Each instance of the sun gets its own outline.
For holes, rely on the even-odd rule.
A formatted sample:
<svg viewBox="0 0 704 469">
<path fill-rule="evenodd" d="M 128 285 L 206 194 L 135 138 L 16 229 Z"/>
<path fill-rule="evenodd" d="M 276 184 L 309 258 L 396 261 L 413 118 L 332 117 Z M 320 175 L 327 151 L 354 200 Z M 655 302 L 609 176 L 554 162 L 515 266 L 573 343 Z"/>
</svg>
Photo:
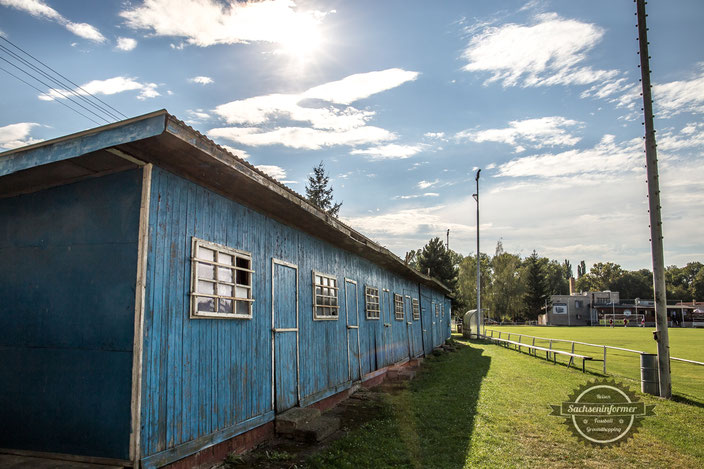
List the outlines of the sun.
<svg viewBox="0 0 704 469">
<path fill-rule="evenodd" d="M 321 49 L 323 42 L 323 36 L 320 25 L 320 21 L 312 15 L 301 14 L 296 16 L 294 21 L 289 21 L 286 25 L 282 25 L 280 45 L 281 45 L 281 52 L 302 63 L 308 62 L 314 59 Z"/>
</svg>

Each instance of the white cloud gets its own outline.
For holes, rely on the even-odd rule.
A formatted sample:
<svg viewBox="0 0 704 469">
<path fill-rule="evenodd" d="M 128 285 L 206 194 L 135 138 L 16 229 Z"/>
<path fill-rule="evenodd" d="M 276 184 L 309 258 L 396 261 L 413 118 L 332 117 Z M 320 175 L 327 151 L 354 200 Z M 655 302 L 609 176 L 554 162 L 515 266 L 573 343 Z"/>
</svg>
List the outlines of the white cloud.
<svg viewBox="0 0 704 469">
<path fill-rule="evenodd" d="M 54 21 L 63 26 L 72 33 L 80 37 L 99 43 L 105 42 L 106 38 L 100 33 L 98 29 L 91 25 L 86 23 L 75 23 L 65 18 L 57 11 L 40 0 L 0 0 L 0 5 L 14 8 L 25 12 L 33 16 Z"/>
<path fill-rule="evenodd" d="M 232 147 L 233 146 L 223 145 L 219 145 L 234 155 L 242 159 L 247 159 L 250 157 L 249 153 L 244 150 Z"/>
<path fill-rule="evenodd" d="M 296 94 L 271 94 L 234 101 L 217 106 L 214 112 L 228 124 L 249 126 L 211 129 L 210 134 L 248 145 L 270 145 L 279 143 L 294 148 L 318 149 L 326 146 L 372 144 L 396 139 L 394 134 L 384 129 L 366 125 L 374 115 L 373 111 L 361 110 L 348 105 L 352 102 L 392 88 L 416 78 L 418 74 L 398 69 L 386 70 L 352 75 L 340 80 L 317 86 Z M 291 125 L 291 121 L 309 124 L 312 128 Z M 397 154 L 403 149 L 399 147 L 386 149 L 389 154 L 395 149 Z M 411 148 L 404 148 L 404 152 L 411 152 Z"/>
<path fill-rule="evenodd" d="M 350 155 L 365 155 L 375 160 L 384 159 L 405 159 L 415 155 L 422 151 L 424 147 L 423 145 L 409 145 L 387 144 L 380 146 L 372 147 L 365 149 L 358 149 L 350 151 Z"/>
<path fill-rule="evenodd" d="M 129 27 L 151 31 L 153 35 L 160 36 L 183 37 L 187 43 L 203 47 L 219 44 L 228 44 L 258 42 L 281 43 L 294 42 L 303 35 L 318 27 L 326 13 L 317 10 L 303 11 L 292 0 L 234 1 L 223 3 L 212 0 L 181 0 L 175 5 L 173 0 L 145 0 L 142 5 L 119 12 Z"/>
<path fill-rule="evenodd" d="M 490 72 L 491 76 L 486 83 L 498 81 L 505 86 L 514 86 L 518 85 L 526 87 L 539 86 L 585 84 L 611 82 L 618 78 L 619 72 L 615 70 L 596 70 L 582 64 L 590 50 L 603 38 L 604 30 L 596 25 L 575 20 L 562 18 L 553 12 L 535 15 L 531 24 L 525 25 L 511 23 L 496 27 L 483 25 L 472 38 L 461 56 L 468 62 L 462 69 L 472 72 Z"/>
<path fill-rule="evenodd" d="M 372 126 L 363 126 L 343 131 L 334 131 L 297 127 L 286 127 L 268 131 L 250 127 L 243 128 L 237 127 L 216 128 L 208 131 L 208 135 L 214 138 L 223 138 L 250 146 L 257 146 L 281 144 L 292 148 L 316 150 L 326 147 L 340 145 L 357 145 L 373 143 L 386 140 L 392 140 L 397 137 L 387 130 Z"/>
<path fill-rule="evenodd" d="M 362 232 L 377 236 L 382 235 L 402 236 L 430 232 L 443 231 L 448 228 L 465 231 L 470 231 L 472 227 L 457 223 L 448 223 L 442 215 L 445 206 L 436 206 L 432 207 L 404 209 L 394 212 L 381 213 L 377 215 L 354 217 L 346 217 L 341 220 Z M 384 238 L 385 245 L 390 238 Z"/>
<path fill-rule="evenodd" d="M 338 81 L 331 82 L 311 88 L 302 94 L 304 98 L 318 99 L 337 104 L 348 104 L 399 86 L 407 82 L 416 80 L 420 73 L 396 68 L 351 75 Z"/>
<path fill-rule="evenodd" d="M 425 189 L 437 184 L 438 184 L 439 180 L 440 179 L 436 179 L 433 181 L 425 181 L 425 180 L 418 182 L 417 186 L 421 189 Z"/>
<path fill-rule="evenodd" d="M 136 40 L 132 38 L 118 37 L 117 42 L 116 49 L 123 51 L 130 51 L 136 48 L 137 44 Z"/>
<path fill-rule="evenodd" d="M 440 193 L 427 192 L 422 194 L 406 195 L 402 195 L 393 197 L 393 199 L 399 199 L 403 200 L 419 198 L 424 197 L 438 197 Z"/>
<path fill-rule="evenodd" d="M 156 89 L 158 85 L 154 83 L 141 83 L 132 78 L 119 76 L 103 80 L 94 80 L 84 84 L 80 85 L 81 89 L 75 91 L 76 93 L 84 95 L 88 93 L 95 94 L 110 95 L 128 91 L 139 90 L 137 98 L 141 100 L 155 97 L 160 95 Z M 39 95 L 39 99 L 44 100 L 65 99 L 65 96 L 70 96 L 71 92 L 64 90 L 58 90 L 62 93 L 52 90 L 47 93 Z"/>
<path fill-rule="evenodd" d="M 445 135 L 445 133 L 443 132 L 426 132 L 424 135 L 425 137 L 433 139 L 442 139 Z"/>
<path fill-rule="evenodd" d="M 7 150 L 17 148 L 43 141 L 29 136 L 33 128 L 41 125 L 37 123 L 25 122 L 23 123 L 18 123 L 0 127 L 0 149 Z"/>
<path fill-rule="evenodd" d="M 605 135 L 599 143 L 592 148 L 566 151 L 554 154 L 550 153 L 539 154 L 517 158 L 498 166 L 497 176 L 524 177 L 539 177 L 543 178 L 595 174 L 607 174 L 617 172 L 632 171 L 641 167 L 643 163 L 642 158 L 643 146 L 640 139 L 617 143 L 612 135 Z"/>
<path fill-rule="evenodd" d="M 698 113 L 704 112 L 704 72 L 700 72 L 699 76 L 689 80 L 676 81 L 662 84 L 655 84 L 653 88 L 654 106 L 657 116 L 666 118 L 683 112 Z"/>
<path fill-rule="evenodd" d="M 285 169 L 279 166 L 273 165 L 257 165 L 256 168 L 270 176 L 280 181 L 285 179 L 287 174 Z"/>
<path fill-rule="evenodd" d="M 496 168 L 496 163 L 491 163 L 485 167 L 486 170 L 490 170 Z"/>
<path fill-rule="evenodd" d="M 210 84 L 214 83 L 213 79 L 209 77 L 205 76 L 198 76 L 191 78 L 187 81 L 194 83 L 204 85 Z"/>
<path fill-rule="evenodd" d="M 582 139 L 570 134 L 564 129 L 582 124 L 577 121 L 558 116 L 553 116 L 519 121 L 511 121 L 508 128 L 480 130 L 465 130 L 456 134 L 456 138 L 476 142 L 497 142 L 512 145 L 516 154 L 524 151 L 527 146 L 534 148 L 542 148 L 546 146 L 573 146 Z"/>
</svg>

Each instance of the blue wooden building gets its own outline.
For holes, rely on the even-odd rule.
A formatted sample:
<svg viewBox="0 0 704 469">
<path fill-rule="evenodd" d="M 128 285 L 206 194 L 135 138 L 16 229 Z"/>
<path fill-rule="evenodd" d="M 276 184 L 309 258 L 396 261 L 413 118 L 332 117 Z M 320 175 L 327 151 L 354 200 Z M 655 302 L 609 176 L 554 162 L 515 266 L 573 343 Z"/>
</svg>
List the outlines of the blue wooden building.
<svg viewBox="0 0 704 469">
<path fill-rule="evenodd" d="M 77 456 L 143 467 L 162 466 L 272 422 L 275 414 L 296 406 L 309 406 L 384 372 L 387 367 L 430 352 L 450 336 L 450 291 L 438 282 L 411 269 L 389 251 L 303 200 L 300 196 L 217 145 L 163 110 L 143 116 L 0 154 L 0 448 Z"/>
</svg>

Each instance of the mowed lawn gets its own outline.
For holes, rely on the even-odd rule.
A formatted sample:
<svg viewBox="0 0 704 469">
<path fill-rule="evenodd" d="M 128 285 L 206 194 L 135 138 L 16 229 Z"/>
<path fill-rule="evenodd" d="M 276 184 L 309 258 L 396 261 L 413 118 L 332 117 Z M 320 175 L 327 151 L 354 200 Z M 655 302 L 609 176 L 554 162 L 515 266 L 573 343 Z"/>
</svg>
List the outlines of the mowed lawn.
<svg viewBox="0 0 704 469">
<path fill-rule="evenodd" d="M 630 327 L 542 327 L 520 326 L 492 326 L 486 328 L 502 332 L 502 337 L 507 338 L 507 333 L 511 333 L 511 340 L 517 340 L 521 334 L 521 342 L 532 344 L 532 339 L 522 336 L 536 336 L 545 338 L 566 339 L 600 345 L 606 345 L 653 353 L 657 353 L 657 345 L 653 338 L 653 328 Z M 704 366 L 674 361 L 671 362 L 673 393 L 704 405 Z M 669 328 L 671 356 L 697 361 L 704 362 L 704 329 L 680 328 Z M 640 373 L 640 355 L 631 353 L 607 349 L 607 374 L 633 380 L 633 386 L 639 387 Z M 576 344 L 574 352 L 599 359 L 603 359 L 603 350 Z M 602 372 L 603 362 L 587 362 L 587 369 L 594 372 Z M 553 348 L 571 351 L 571 344 L 562 342 L 553 342 Z M 549 342 L 544 340 L 536 340 L 536 345 L 548 346 Z"/>
<path fill-rule="evenodd" d="M 704 467 L 704 406 L 693 403 L 674 402 L 640 394 L 635 386 L 630 386 L 644 402 L 655 405 L 656 416 L 647 418 L 635 436 L 618 447 L 596 448 L 575 440 L 561 418 L 549 415 L 549 406 L 567 400 L 570 391 L 596 377 L 587 374 L 481 341 L 460 342 L 459 351 L 427 359 L 423 370 L 405 390 L 385 397 L 376 418 L 311 457 L 305 466 L 319 468 L 399 467 L 426 468 L 524 467 L 570 468 L 575 467 L 615 467 L 624 468 L 667 467 L 690 468 Z"/>
</svg>

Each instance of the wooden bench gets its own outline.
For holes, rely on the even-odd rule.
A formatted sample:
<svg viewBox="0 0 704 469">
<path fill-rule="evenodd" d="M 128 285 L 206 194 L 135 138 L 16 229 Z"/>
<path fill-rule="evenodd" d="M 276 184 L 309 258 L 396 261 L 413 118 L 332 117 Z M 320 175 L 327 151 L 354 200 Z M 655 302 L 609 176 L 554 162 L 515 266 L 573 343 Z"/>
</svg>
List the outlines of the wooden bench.
<svg viewBox="0 0 704 469">
<path fill-rule="evenodd" d="M 593 360 L 593 357 L 570 352 L 552 349 L 518 342 L 499 338 L 485 336 L 486 339 L 494 341 L 509 348 L 511 345 L 515 345 L 517 350 L 520 352 L 522 347 L 528 348 L 528 353 L 533 352 L 534 356 L 538 351 L 542 351 L 546 352 L 546 360 L 550 361 L 550 354 L 552 354 L 552 359 L 553 363 L 556 363 L 556 355 L 562 355 L 569 356 L 570 360 L 568 364 L 569 367 L 575 358 L 582 359 L 582 371 L 585 372 L 585 362 L 588 360 Z"/>
</svg>

